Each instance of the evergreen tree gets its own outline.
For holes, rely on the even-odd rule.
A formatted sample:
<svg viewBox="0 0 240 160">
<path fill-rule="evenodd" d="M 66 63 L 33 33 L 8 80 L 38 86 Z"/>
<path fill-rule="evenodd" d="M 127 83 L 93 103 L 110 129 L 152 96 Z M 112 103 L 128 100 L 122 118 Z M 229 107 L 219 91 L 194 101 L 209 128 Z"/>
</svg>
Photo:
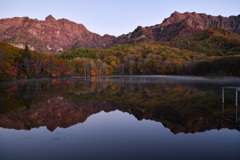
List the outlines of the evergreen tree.
<svg viewBox="0 0 240 160">
<path fill-rule="evenodd" d="M 27 77 L 28 78 L 32 77 L 31 76 L 32 63 L 31 56 L 28 46 L 28 44 L 26 41 L 25 48 L 25 49 L 23 53 L 23 68 Z"/>
<path fill-rule="evenodd" d="M 25 48 L 23 54 L 23 58 L 29 58 L 30 60 L 31 56 L 28 46 L 28 43 L 26 41 Z"/>
</svg>

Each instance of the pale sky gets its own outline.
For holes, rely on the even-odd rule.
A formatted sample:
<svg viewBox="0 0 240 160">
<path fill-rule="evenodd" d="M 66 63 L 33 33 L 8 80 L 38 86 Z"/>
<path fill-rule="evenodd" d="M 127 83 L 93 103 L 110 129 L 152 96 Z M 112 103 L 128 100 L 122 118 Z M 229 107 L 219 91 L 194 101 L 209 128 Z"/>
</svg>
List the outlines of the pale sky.
<svg viewBox="0 0 240 160">
<path fill-rule="evenodd" d="M 77 23 L 80 23 L 87 27 L 90 31 L 101 35 L 108 34 L 117 36 L 131 32 L 138 26 L 150 26 L 162 23 L 163 20 L 171 15 L 175 10 L 181 13 L 188 12 L 204 13 L 215 16 L 221 15 L 225 17 L 233 15 L 240 15 L 240 0 L 0 0 L 0 18 L 7 18 L 27 16 L 31 18 L 35 18 L 40 20 L 44 20 L 46 16 L 51 15 L 57 19 L 64 18 L 68 19 Z"/>
</svg>

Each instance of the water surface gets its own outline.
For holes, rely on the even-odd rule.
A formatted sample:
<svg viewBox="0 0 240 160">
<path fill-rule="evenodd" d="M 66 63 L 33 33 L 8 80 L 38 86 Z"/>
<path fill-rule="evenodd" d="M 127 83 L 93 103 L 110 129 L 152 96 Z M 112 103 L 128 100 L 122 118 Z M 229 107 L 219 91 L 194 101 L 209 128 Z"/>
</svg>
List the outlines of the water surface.
<svg viewBox="0 0 240 160">
<path fill-rule="evenodd" d="M 65 79 L 55 79 L 25 80 L 0 83 L 0 159 L 240 159 L 239 147 L 240 141 L 240 125 L 236 121 L 236 110 L 234 100 L 235 93 L 231 91 L 226 92 L 226 100 L 223 113 L 221 101 L 221 86 L 240 86 L 240 78 L 211 78 L 167 76 L 112 76 L 110 77 L 80 77 Z"/>
</svg>

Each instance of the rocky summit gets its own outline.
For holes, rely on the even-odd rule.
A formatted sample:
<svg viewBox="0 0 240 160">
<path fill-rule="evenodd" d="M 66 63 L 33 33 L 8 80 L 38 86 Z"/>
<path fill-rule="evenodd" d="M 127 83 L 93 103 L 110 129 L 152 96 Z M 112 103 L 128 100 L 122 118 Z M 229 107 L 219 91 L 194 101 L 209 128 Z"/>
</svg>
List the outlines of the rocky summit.
<svg viewBox="0 0 240 160">
<path fill-rule="evenodd" d="M 31 19 L 27 17 L 23 17 L 19 18 L 19 17 L 3 19 L 0 20 L 0 41 L 6 42 L 15 46 L 19 48 L 24 48 L 26 42 L 28 42 L 31 50 L 34 50 L 42 52 L 54 53 L 58 53 L 64 51 L 82 47 L 89 48 L 105 48 L 111 46 L 112 42 L 115 37 L 108 35 L 101 36 L 97 34 L 90 32 L 84 25 L 73 22 L 66 19 L 60 19 L 56 20 L 53 16 L 49 15 L 44 21 L 42 21 L 35 19 Z"/>
<path fill-rule="evenodd" d="M 193 34 L 201 30 L 203 30 L 215 27 L 225 29 L 231 32 L 234 32 L 240 34 L 240 15 L 236 16 L 225 17 L 219 16 L 214 16 L 203 14 L 199 14 L 194 12 L 192 13 L 187 12 L 185 13 L 174 12 L 169 18 L 164 19 L 164 21 L 160 24 L 154 25 L 156 26 L 144 27 L 138 26 L 134 31 L 128 34 L 122 35 L 117 38 L 116 43 L 132 43 L 144 41 L 170 41 L 178 39 L 180 37 L 182 37 Z"/>
<path fill-rule="evenodd" d="M 147 27 L 138 26 L 134 31 L 127 34 L 124 34 L 118 37 L 107 35 L 102 36 L 95 33 L 90 32 L 84 25 L 73 22 L 66 19 L 60 19 L 56 20 L 53 16 L 50 15 L 43 21 L 26 17 L 19 17 L 3 19 L 0 19 L 0 41 L 8 43 L 20 48 L 24 48 L 26 42 L 28 42 L 31 50 L 50 53 L 60 53 L 63 51 L 79 48 L 107 48 L 113 45 L 118 44 L 135 43 L 139 42 L 158 41 L 162 42 L 175 40 L 179 38 L 193 34 L 199 31 L 215 27 L 222 28 L 240 35 L 240 15 L 227 17 L 206 15 L 207 14 L 191 13 L 188 12 L 184 13 L 174 12 L 170 17 L 165 19 L 162 23 L 153 26 Z"/>
</svg>

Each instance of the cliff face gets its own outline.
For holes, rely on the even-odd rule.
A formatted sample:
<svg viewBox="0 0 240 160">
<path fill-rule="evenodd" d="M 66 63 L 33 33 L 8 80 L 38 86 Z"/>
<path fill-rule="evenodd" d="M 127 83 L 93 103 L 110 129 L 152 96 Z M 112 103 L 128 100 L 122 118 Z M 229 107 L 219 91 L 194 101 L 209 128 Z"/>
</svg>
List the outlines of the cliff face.
<svg viewBox="0 0 240 160">
<path fill-rule="evenodd" d="M 129 34 L 123 35 L 117 38 L 116 43 L 129 43 L 145 41 L 169 41 L 182 37 L 196 33 L 198 31 L 208 29 L 214 27 L 222 28 L 232 32 L 238 33 L 239 35 L 240 31 L 240 15 L 236 16 L 225 17 L 219 16 L 214 16 L 203 14 L 198 14 L 194 12 L 192 13 L 187 12 L 185 13 L 174 12 L 170 17 L 165 19 L 161 24 L 158 24 L 154 26 L 148 27 L 139 27 Z"/>
<path fill-rule="evenodd" d="M 227 17 L 206 15 L 207 14 L 188 13 L 190 12 L 182 13 L 174 12 L 170 17 L 165 19 L 162 23 L 154 26 L 144 27 L 139 26 L 132 32 L 128 34 L 124 34 L 116 38 L 116 37 L 108 35 L 101 36 L 95 33 L 89 32 L 84 25 L 73 22 L 66 19 L 56 19 L 50 15 L 43 21 L 26 17 L 19 18 L 19 17 L 3 19 L 0 20 L 0 41 L 6 42 L 20 48 L 24 48 L 26 42 L 30 44 L 30 49 L 35 50 L 40 52 L 57 53 L 64 51 L 83 47 L 86 48 L 108 48 L 115 44 L 131 43 L 153 41 L 170 41 L 189 35 L 196 33 L 196 32 L 214 27 L 222 28 L 235 33 L 240 34 L 240 15 Z"/>
<path fill-rule="evenodd" d="M 87 29 L 84 25 L 75 23 L 70 21 L 66 19 L 61 19 L 57 20 L 50 15 L 44 21 L 40 21 L 36 19 L 31 19 L 27 17 L 18 18 L 20 17 L 5 19 L 0 19 L 0 41 L 3 41 L 13 45 L 19 48 L 23 48 L 28 41 L 31 50 L 34 50 L 42 52 L 57 53 L 62 51 L 69 50 L 76 48 L 84 47 L 89 48 L 105 48 L 111 46 L 112 42 L 115 37 L 108 35 L 101 36 L 97 34 L 91 32 L 87 30 Z"/>
</svg>

